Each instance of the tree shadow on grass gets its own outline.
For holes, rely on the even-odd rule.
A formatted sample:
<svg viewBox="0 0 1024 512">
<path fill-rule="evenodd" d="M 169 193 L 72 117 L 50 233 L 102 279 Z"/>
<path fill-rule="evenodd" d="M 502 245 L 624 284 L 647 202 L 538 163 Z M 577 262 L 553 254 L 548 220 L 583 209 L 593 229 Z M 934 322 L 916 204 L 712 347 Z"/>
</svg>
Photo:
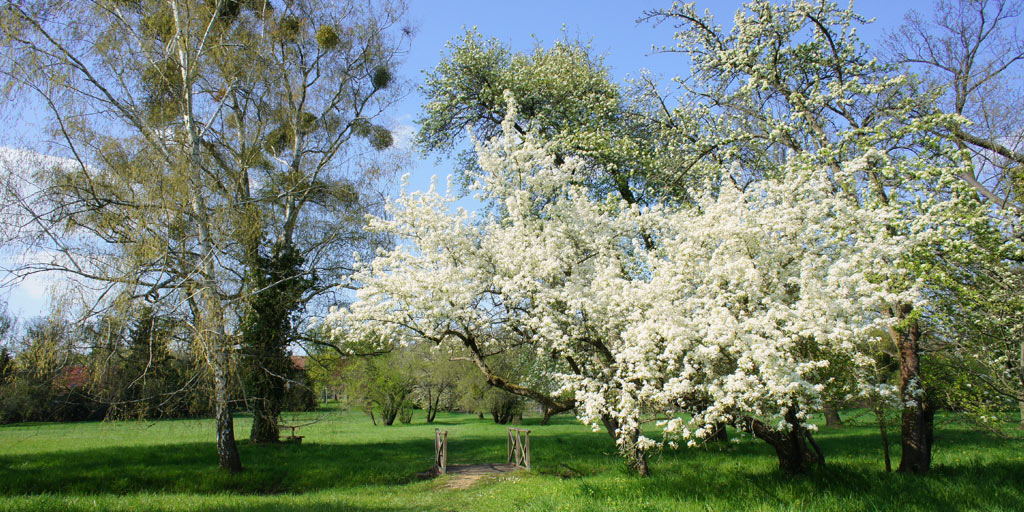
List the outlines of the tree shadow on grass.
<svg viewBox="0 0 1024 512">
<path fill-rule="evenodd" d="M 1021 466 L 1010 463 L 994 463 L 976 467 L 942 467 L 925 476 L 890 474 L 842 465 L 834 465 L 797 477 L 787 476 L 762 465 L 745 465 L 741 462 L 721 460 L 713 461 L 700 457 L 686 463 L 655 468 L 651 478 L 577 479 L 573 491 L 575 498 L 590 500 L 596 503 L 613 503 L 625 496 L 642 496 L 647 502 L 687 504 L 694 508 L 733 510 L 748 509 L 787 510 L 1018 510 L 1024 501 L 1024 489 L 1020 478 Z M 688 508 L 680 505 L 671 508 Z"/>
<path fill-rule="evenodd" d="M 185 509 L 195 512 L 225 512 L 229 511 L 262 512 L 279 512 L 283 510 L 314 510 L 322 512 L 400 512 L 425 510 L 421 505 L 397 505 L 393 503 L 378 505 L 366 505 L 354 504 L 349 501 L 334 495 L 319 495 L 311 498 L 292 499 L 272 497 L 260 497 L 256 499 L 235 498 L 230 500 L 190 497 L 185 501 L 176 500 L 172 497 L 147 497 L 144 501 L 119 500 L 117 496 L 96 496 L 91 500 L 70 500 L 60 496 L 35 496 L 13 504 L 14 511 L 59 510 L 63 512 L 127 511 L 144 510 L 151 512 L 172 512 Z"/>
<path fill-rule="evenodd" d="M 773 452 L 767 444 L 749 439 L 739 444 L 710 445 L 708 449 L 668 451 L 652 457 L 652 478 L 628 478 L 609 436 L 567 427 L 571 422 L 561 421 L 549 428 L 530 425 L 533 469 L 543 483 L 562 476 L 568 493 L 578 493 L 581 499 L 614 501 L 638 494 L 658 498 L 664 502 L 719 503 L 711 508 L 729 508 L 743 503 L 762 504 L 770 508 L 791 508 L 797 502 L 819 509 L 1017 509 L 1024 498 L 1019 476 L 1024 466 L 1008 459 L 973 465 L 938 465 L 929 476 L 888 475 L 881 471 L 880 442 L 876 433 L 865 427 L 822 432 L 818 437 L 830 464 L 825 468 L 799 478 L 779 474 Z M 318 510 L 393 510 L 394 506 L 359 508 L 317 491 L 345 489 L 375 493 L 383 486 L 400 486 L 415 481 L 415 474 L 433 466 L 432 430 L 425 431 L 422 438 L 391 441 L 382 438 L 390 431 L 381 430 L 382 439 L 373 442 L 257 445 L 239 442 L 245 472 L 234 476 L 217 469 L 214 443 L 190 443 L 74 450 L 26 455 L 0 455 L 0 494 L 45 500 L 49 494 L 55 497 L 176 493 L 200 496 L 193 509 L 210 511 L 234 508 L 218 503 L 215 495 L 274 495 L 265 510 L 300 507 L 306 495 Z M 503 428 L 494 431 L 451 428 L 449 435 L 449 463 L 503 462 L 507 452 Z M 985 452 L 988 457 L 1020 449 L 1019 440 L 1004 446 L 1000 440 L 957 429 L 938 432 L 939 452 L 947 443 L 961 450 Z M 877 460 L 877 466 L 865 465 L 865 457 Z M 260 510 L 260 502 L 246 510 Z"/>
<path fill-rule="evenodd" d="M 0 494 L 10 495 L 59 494 L 131 494 L 143 492 L 209 494 L 218 493 L 259 494 L 304 493 L 331 488 L 405 484 L 416 480 L 416 473 L 432 468 L 434 457 L 433 436 L 415 440 L 387 441 L 353 444 L 304 443 L 300 444 L 253 445 L 245 441 L 238 441 L 244 468 L 243 474 L 231 475 L 218 469 L 214 443 L 185 443 L 151 446 L 134 446 L 60 451 L 25 455 L 0 455 Z M 449 464 L 505 462 L 507 440 L 501 435 L 461 434 L 454 432 L 449 438 Z M 602 460 L 608 450 L 594 447 L 593 436 L 583 433 L 561 435 L 570 439 L 577 452 Z"/>
</svg>

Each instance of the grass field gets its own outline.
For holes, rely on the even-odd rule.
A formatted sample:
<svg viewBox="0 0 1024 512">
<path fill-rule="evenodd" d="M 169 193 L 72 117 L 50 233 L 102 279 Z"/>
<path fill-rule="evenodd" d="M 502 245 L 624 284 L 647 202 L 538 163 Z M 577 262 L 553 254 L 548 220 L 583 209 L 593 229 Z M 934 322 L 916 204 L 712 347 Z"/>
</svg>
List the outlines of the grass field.
<svg viewBox="0 0 1024 512">
<path fill-rule="evenodd" d="M 653 476 L 642 480 L 626 473 L 607 434 L 591 432 L 569 416 L 558 417 L 547 427 L 528 417 L 524 426 L 531 429 L 533 470 L 486 479 L 464 490 L 444 488 L 445 478 L 417 481 L 415 474 L 432 466 L 434 427 L 449 430 L 449 463 L 504 462 L 505 427 L 464 414 L 443 414 L 431 425 L 425 424 L 421 412 L 411 425 L 374 427 L 365 415 L 329 409 L 300 415 L 295 420 L 321 418 L 319 423 L 302 429 L 305 440 L 302 445 L 258 446 L 239 441 L 245 473 L 231 476 L 217 469 L 212 420 L 9 425 L 0 427 L 0 511 L 48 510 L 218 510 L 406 511 L 429 510 L 449 511 L 738 510 L 1024 510 L 1024 440 L 1014 431 L 1014 439 L 994 439 L 951 421 L 938 423 L 933 472 L 924 478 L 884 473 L 877 431 L 866 418 L 849 417 L 845 429 L 822 429 L 817 438 L 828 459 L 828 467 L 808 476 L 789 478 L 778 473 L 774 454 L 765 443 L 747 438 L 729 445 L 664 452 L 651 457 Z M 235 420 L 238 439 L 246 439 L 250 422 L 245 416 Z"/>
</svg>

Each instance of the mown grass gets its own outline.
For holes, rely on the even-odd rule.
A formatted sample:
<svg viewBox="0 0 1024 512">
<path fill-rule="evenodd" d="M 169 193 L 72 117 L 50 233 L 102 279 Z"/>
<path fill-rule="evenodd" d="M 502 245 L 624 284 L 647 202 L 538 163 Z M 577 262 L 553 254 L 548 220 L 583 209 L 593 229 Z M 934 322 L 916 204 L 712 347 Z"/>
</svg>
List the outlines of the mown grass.
<svg viewBox="0 0 1024 512">
<path fill-rule="evenodd" d="M 559 417 L 547 427 L 528 417 L 525 427 L 531 429 L 533 470 L 485 480 L 465 490 L 444 489 L 445 478 L 419 481 L 414 475 L 431 467 L 434 427 L 449 430 L 449 455 L 451 464 L 504 461 L 506 427 L 463 414 L 442 414 L 434 424 L 424 424 L 421 414 L 412 424 L 375 428 L 363 414 L 328 410 L 301 415 L 296 421 L 322 420 L 301 430 L 306 440 L 300 445 L 258 446 L 239 441 L 245 473 L 233 476 L 216 469 L 212 420 L 9 425 L 0 428 L 0 510 L 169 510 L 215 511 L 226 510 L 403 511 L 424 510 L 539 511 L 646 510 L 1024 510 L 1024 440 L 1014 430 L 1012 439 L 992 437 L 953 421 L 940 422 L 934 453 L 935 470 L 923 477 L 884 473 L 878 434 L 866 416 L 842 429 L 822 429 L 817 438 L 828 458 L 827 468 L 795 479 L 778 473 L 772 451 L 762 442 L 746 438 L 737 443 L 663 452 L 652 457 L 653 477 L 643 479 L 627 474 L 607 434 L 591 432 L 570 417 Z M 246 417 L 236 421 L 237 437 L 244 439 L 250 426 Z"/>
</svg>

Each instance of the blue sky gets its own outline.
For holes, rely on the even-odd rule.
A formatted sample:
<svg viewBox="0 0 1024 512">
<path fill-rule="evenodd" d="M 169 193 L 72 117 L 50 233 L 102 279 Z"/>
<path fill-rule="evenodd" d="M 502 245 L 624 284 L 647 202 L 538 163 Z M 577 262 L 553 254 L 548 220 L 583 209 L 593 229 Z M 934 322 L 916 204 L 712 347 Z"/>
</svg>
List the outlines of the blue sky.
<svg viewBox="0 0 1024 512">
<path fill-rule="evenodd" d="M 495 37 L 517 51 L 531 51 L 536 41 L 546 46 L 561 38 L 564 30 L 571 36 L 590 42 L 595 50 L 604 55 L 615 80 L 622 80 L 644 68 L 662 76 L 666 84 L 673 76 L 686 75 L 689 66 L 684 56 L 676 54 L 652 54 L 652 45 L 671 45 L 674 30 L 670 25 L 655 26 L 650 23 L 636 23 L 644 11 L 671 5 L 671 0 L 662 2 L 640 1 L 525 0 L 514 3 L 465 0 L 410 0 L 410 21 L 418 30 L 400 74 L 415 84 L 421 83 L 424 70 L 432 69 L 441 58 L 445 43 L 464 33 L 465 28 L 475 27 L 486 38 Z M 876 18 L 877 22 L 857 30 L 862 40 L 872 45 L 885 31 L 899 27 L 907 10 L 914 9 L 924 14 L 930 11 L 932 0 L 862 0 L 854 3 L 855 10 L 867 18 Z M 417 158 L 412 169 L 409 190 L 427 189 L 432 175 L 438 175 L 442 187 L 451 166 L 432 157 Z M 411 128 L 423 103 L 422 97 L 415 88 L 391 114 L 393 121 L 405 129 Z M 697 10 L 709 9 L 723 26 L 727 26 L 743 2 L 735 0 L 705 1 L 696 1 Z M 846 6 L 845 0 L 839 0 L 840 6 Z"/>
<path fill-rule="evenodd" d="M 687 73 L 687 62 L 683 56 L 675 54 L 652 54 L 652 45 L 672 45 L 673 27 L 666 25 L 656 27 L 649 23 L 635 23 L 645 10 L 668 6 L 672 1 L 658 2 L 551 0 L 522 0 L 514 3 L 479 0 L 409 0 L 409 19 L 417 31 L 399 75 L 413 84 L 410 93 L 389 115 L 395 127 L 408 133 L 414 128 L 423 100 L 416 87 L 422 80 L 422 71 L 432 69 L 441 58 L 445 43 L 475 26 L 484 37 L 495 37 L 518 51 L 530 51 L 537 41 L 546 46 L 562 37 L 564 31 L 572 37 L 590 41 L 596 51 L 605 55 L 605 62 L 610 68 L 614 79 L 621 80 L 646 68 L 667 79 Z M 858 31 L 862 39 L 871 45 L 885 31 L 899 26 L 905 13 L 912 8 L 926 14 L 933 2 L 929 0 L 896 1 L 864 0 L 855 3 L 855 10 L 869 18 L 877 18 L 877 22 Z M 6 297 L 10 311 L 23 319 L 45 312 L 47 279 L 33 278 L 19 287 L 0 292 L 0 297 Z M 410 169 L 410 190 L 427 189 L 432 175 L 437 175 L 442 186 L 451 170 L 449 163 L 430 156 L 417 158 Z M 698 10 L 708 8 L 725 27 L 742 2 L 734 0 L 721 1 L 697 1 Z"/>
</svg>

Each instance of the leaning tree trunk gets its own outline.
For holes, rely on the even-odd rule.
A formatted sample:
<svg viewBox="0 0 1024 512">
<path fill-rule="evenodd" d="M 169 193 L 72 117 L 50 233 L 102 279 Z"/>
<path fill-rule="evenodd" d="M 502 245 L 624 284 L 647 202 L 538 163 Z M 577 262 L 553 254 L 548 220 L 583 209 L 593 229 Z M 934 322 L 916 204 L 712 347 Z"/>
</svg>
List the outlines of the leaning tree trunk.
<svg viewBox="0 0 1024 512">
<path fill-rule="evenodd" d="M 427 423 L 432 423 L 435 421 L 439 406 L 441 395 L 440 391 L 432 398 L 428 387 L 428 393 L 427 398 L 428 406 L 426 420 Z"/>
<path fill-rule="evenodd" d="M 542 419 L 539 425 L 548 425 L 552 416 L 552 409 L 544 405 L 544 414 Z M 1024 402 L 1022 402 L 1022 407 L 1024 407 Z M 1024 413 L 1024 409 L 1022 409 L 1022 413 Z"/>
<path fill-rule="evenodd" d="M 932 422 L 934 411 L 926 405 L 920 367 L 920 327 L 917 321 L 911 321 L 906 327 L 896 333 L 897 345 L 900 358 L 900 398 L 902 410 L 901 419 L 901 440 L 902 452 L 898 472 L 922 474 L 929 472 L 931 459 Z M 901 306 L 901 318 L 906 318 L 910 312 L 908 306 Z"/>
</svg>

